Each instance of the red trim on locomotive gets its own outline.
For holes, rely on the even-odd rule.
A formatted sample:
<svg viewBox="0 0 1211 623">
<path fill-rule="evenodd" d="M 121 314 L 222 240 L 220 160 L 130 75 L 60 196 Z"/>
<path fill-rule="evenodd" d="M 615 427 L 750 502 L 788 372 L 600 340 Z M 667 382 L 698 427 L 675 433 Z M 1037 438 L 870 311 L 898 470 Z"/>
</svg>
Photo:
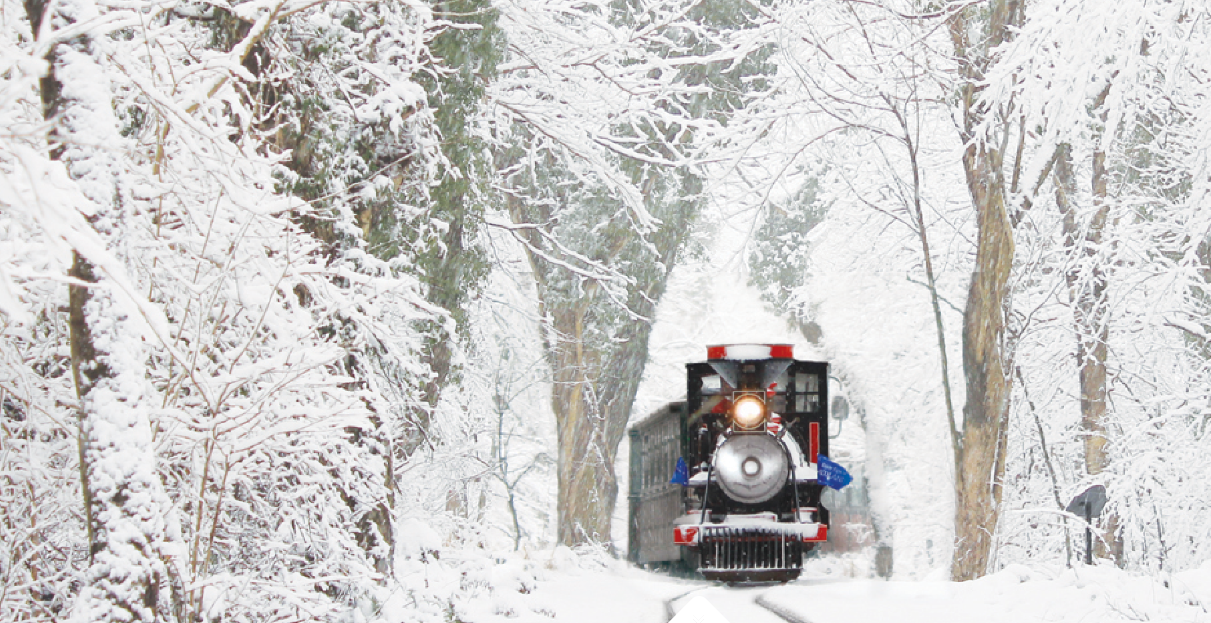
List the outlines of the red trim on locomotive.
<svg viewBox="0 0 1211 623">
<path fill-rule="evenodd" d="M 770 358 L 775 359 L 793 359 L 793 345 L 778 344 L 778 345 L 770 345 Z"/>
<path fill-rule="evenodd" d="M 810 447 L 809 454 L 809 462 L 814 464 L 818 463 L 819 449 L 819 423 L 813 421 L 809 426 Z"/>
<path fill-rule="evenodd" d="M 683 527 L 679 526 L 674 528 L 674 544 L 679 545 L 692 546 L 697 544 L 697 538 L 699 530 L 698 526 L 691 526 Z"/>
<path fill-rule="evenodd" d="M 708 346 L 707 350 L 708 360 L 722 360 L 726 359 L 745 360 L 774 359 L 794 359 L 793 345 L 787 344 L 734 344 L 730 345 L 720 345 Z"/>
</svg>

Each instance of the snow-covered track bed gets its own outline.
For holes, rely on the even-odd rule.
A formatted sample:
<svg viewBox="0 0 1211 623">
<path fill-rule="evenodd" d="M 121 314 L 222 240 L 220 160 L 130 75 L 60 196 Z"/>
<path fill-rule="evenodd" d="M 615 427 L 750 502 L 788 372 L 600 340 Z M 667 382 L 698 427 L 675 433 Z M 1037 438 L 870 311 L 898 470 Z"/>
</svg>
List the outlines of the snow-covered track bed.
<svg viewBox="0 0 1211 623">
<path fill-rule="evenodd" d="M 808 620 L 766 598 L 767 592 L 778 585 L 723 586 L 716 584 L 708 584 L 688 591 L 665 601 L 667 621 L 671 622 L 680 614 L 689 614 L 688 623 L 810 623 Z"/>
</svg>

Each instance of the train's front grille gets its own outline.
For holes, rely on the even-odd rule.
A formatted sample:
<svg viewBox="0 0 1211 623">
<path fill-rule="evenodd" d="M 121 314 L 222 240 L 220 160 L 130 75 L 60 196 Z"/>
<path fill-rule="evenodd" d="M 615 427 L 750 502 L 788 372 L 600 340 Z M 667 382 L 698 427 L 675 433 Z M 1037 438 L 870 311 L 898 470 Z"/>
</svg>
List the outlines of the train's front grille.
<svg viewBox="0 0 1211 623">
<path fill-rule="evenodd" d="M 802 545 L 797 537 L 778 530 L 755 527 L 704 527 L 701 535 L 702 569 L 707 570 L 774 570 L 799 569 L 802 565 Z"/>
</svg>

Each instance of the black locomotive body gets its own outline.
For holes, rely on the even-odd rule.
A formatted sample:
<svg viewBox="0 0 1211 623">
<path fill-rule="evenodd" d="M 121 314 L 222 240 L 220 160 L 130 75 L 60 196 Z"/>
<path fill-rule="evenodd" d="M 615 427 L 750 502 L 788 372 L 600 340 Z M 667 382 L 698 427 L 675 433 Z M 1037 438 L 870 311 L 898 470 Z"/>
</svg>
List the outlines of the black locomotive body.
<svg viewBox="0 0 1211 623">
<path fill-rule="evenodd" d="M 799 577 L 804 553 L 827 539 L 829 518 L 820 502 L 823 485 L 817 481 L 818 456 L 828 454 L 828 363 L 794 360 L 791 345 L 745 345 L 709 346 L 707 362 L 687 364 L 687 399 L 664 407 L 631 428 L 629 558 L 637 564 L 671 564 L 696 569 L 707 579 L 731 582 L 786 581 Z"/>
</svg>

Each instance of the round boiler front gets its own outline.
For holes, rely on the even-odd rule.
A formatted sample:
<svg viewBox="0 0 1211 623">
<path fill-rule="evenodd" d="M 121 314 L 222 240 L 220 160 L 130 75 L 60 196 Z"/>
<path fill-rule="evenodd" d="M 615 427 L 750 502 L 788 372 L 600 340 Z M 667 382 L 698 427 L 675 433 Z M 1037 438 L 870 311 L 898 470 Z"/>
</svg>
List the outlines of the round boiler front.
<svg viewBox="0 0 1211 623">
<path fill-rule="evenodd" d="M 736 434 L 725 440 L 716 452 L 714 470 L 718 481 L 725 494 L 737 501 L 749 504 L 757 504 L 768 500 L 775 496 L 787 480 L 789 469 L 786 456 L 780 443 L 775 437 L 764 433 L 751 434 Z"/>
</svg>

